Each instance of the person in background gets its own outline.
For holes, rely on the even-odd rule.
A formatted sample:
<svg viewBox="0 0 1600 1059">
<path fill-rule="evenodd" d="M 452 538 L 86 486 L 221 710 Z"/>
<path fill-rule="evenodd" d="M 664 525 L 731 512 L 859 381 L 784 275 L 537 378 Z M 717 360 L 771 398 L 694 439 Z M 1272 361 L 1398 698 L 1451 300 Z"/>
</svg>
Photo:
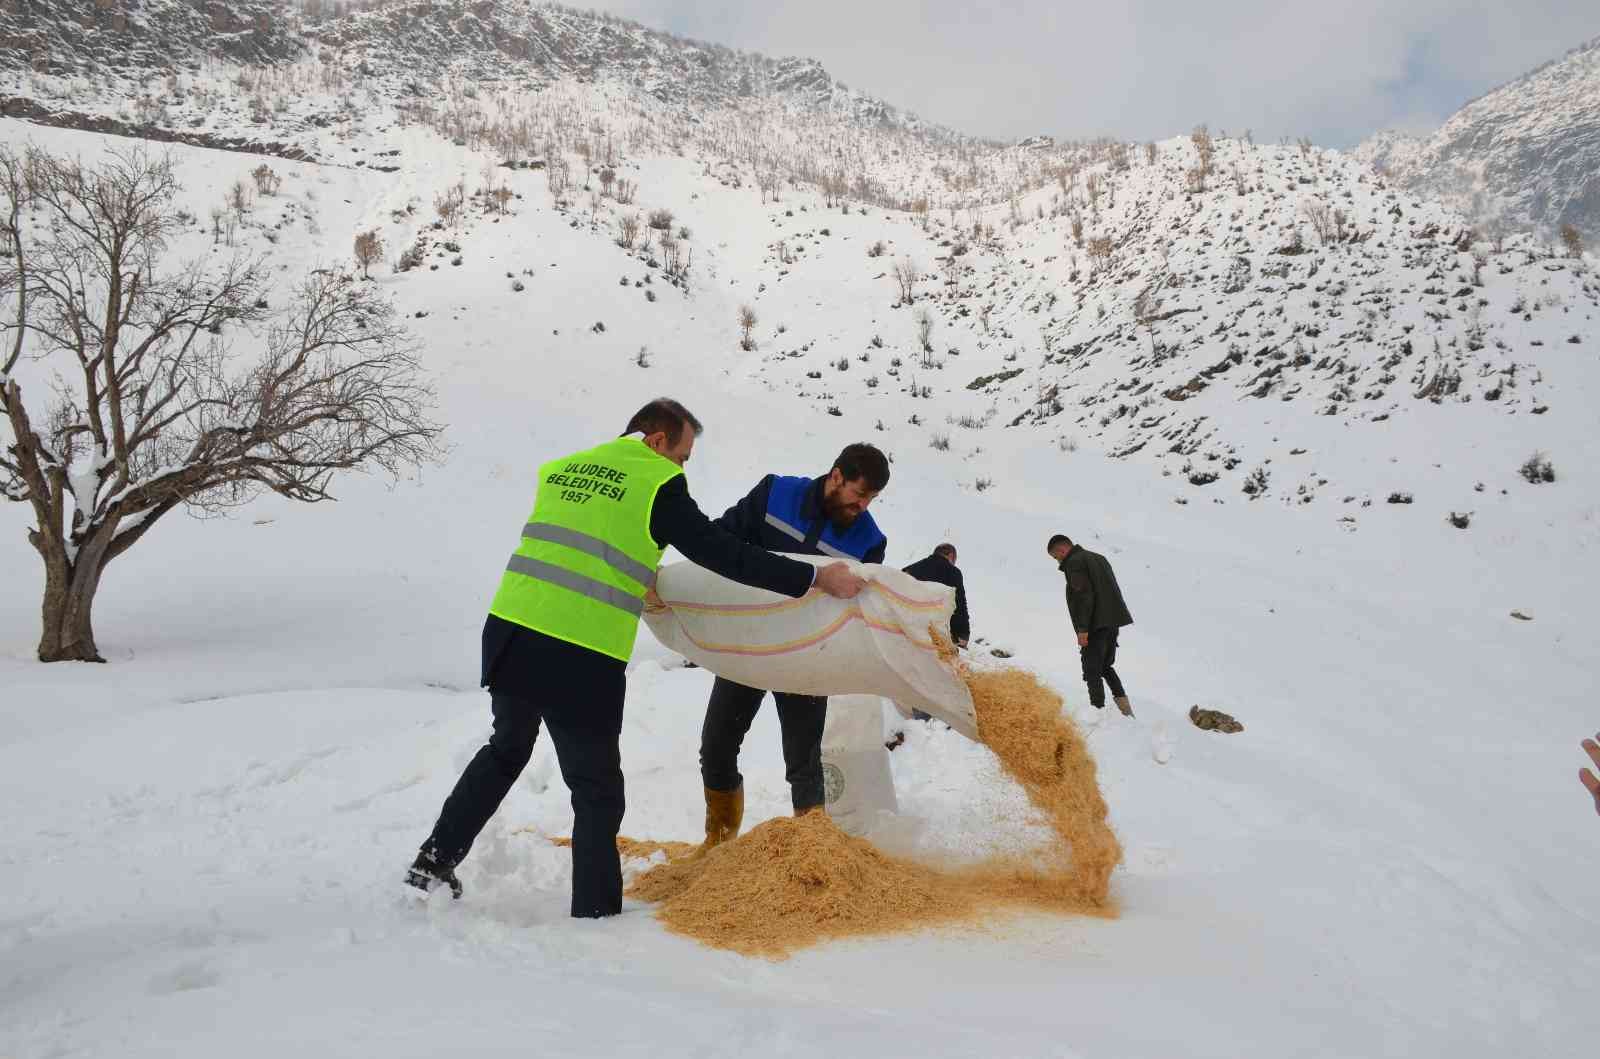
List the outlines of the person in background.
<svg viewBox="0 0 1600 1059">
<path fill-rule="evenodd" d="M 967 648 L 970 637 L 970 623 L 963 575 L 957 565 L 957 550 L 953 544 L 946 542 L 938 545 L 930 555 L 903 568 L 903 572 L 921 581 L 945 585 L 955 589 L 955 607 L 950 622 L 951 637 L 957 647 Z M 932 718 L 925 711 L 912 709 L 912 719 L 926 721 Z"/>
<path fill-rule="evenodd" d="M 950 621 L 951 637 L 959 647 L 967 647 L 970 637 L 970 621 L 963 575 L 957 565 L 957 550 L 952 543 L 941 543 L 926 557 L 903 568 L 904 572 L 921 581 L 942 584 L 956 589 L 955 608 Z"/>
<path fill-rule="evenodd" d="M 1125 603 L 1110 563 L 1104 556 L 1075 545 L 1066 535 L 1057 534 L 1048 539 L 1047 550 L 1066 579 L 1066 600 L 1080 650 L 1083 678 L 1087 686 L 1091 704 L 1098 710 L 1105 707 L 1105 685 L 1109 683 L 1115 703 L 1122 714 L 1130 717 L 1134 714 L 1122 683 L 1114 668 L 1120 628 L 1132 624 L 1133 619 Z"/>
</svg>

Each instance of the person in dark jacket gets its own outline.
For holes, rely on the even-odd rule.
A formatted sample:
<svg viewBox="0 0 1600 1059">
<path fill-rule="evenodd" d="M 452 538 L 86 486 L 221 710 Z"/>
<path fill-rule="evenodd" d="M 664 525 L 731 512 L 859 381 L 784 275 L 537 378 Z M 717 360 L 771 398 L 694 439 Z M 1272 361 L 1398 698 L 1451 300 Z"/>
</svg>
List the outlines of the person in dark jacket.
<svg viewBox="0 0 1600 1059">
<path fill-rule="evenodd" d="M 940 543 L 930 555 L 903 568 L 904 572 L 921 581 L 942 584 L 956 589 L 955 608 L 950 621 L 951 637 L 959 647 L 967 647 L 970 637 L 970 623 L 963 576 L 957 565 L 957 550 L 952 543 Z"/>
<path fill-rule="evenodd" d="M 1104 556 L 1075 545 L 1066 535 L 1056 534 L 1049 539 L 1047 550 L 1066 579 L 1065 595 L 1081 656 L 1083 677 L 1088 689 L 1091 704 L 1099 710 L 1105 707 L 1105 685 L 1109 684 L 1115 704 L 1125 716 L 1133 716 L 1131 705 L 1121 681 L 1114 668 L 1120 627 L 1133 624 L 1133 619 L 1124 601 L 1110 563 Z"/>
<path fill-rule="evenodd" d="M 797 598 L 816 588 L 847 599 L 865 585 L 840 562 L 819 569 L 742 542 L 709 520 L 691 498 L 681 468 L 688 460 L 702 424 L 678 402 L 663 398 L 650 402 L 631 419 L 621 440 L 589 452 L 610 452 L 634 474 L 593 462 L 567 476 L 558 465 L 541 484 L 535 508 L 502 582 L 502 592 L 535 586 L 532 606 L 507 609 L 517 620 L 490 613 L 482 632 L 481 684 L 491 692 L 493 732 L 456 783 L 404 881 L 425 893 L 446 885 L 458 899 L 463 889 L 454 871 L 530 759 L 542 723 L 548 727 L 574 810 L 572 916 L 605 917 L 621 912 L 622 882 L 616 839 L 625 808 L 619 745 L 624 703 L 626 666 L 652 570 L 628 558 L 627 549 L 641 547 L 643 522 L 657 549 L 675 546 L 685 557 L 736 581 Z M 546 520 L 561 517 L 560 503 L 620 502 L 641 478 L 660 481 L 652 496 L 644 492 L 628 509 L 618 505 L 603 539 Z M 624 619 L 610 616 L 614 640 L 588 639 L 582 614 L 594 614 L 595 598 L 622 612 Z M 595 559 L 623 573 L 641 587 L 631 594 L 596 578 Z M 522 556 L 531 543 L 556 546 L 544 560 Z M 576 574 L 560 566 L 565 554 L 591 574 Z"/>
<path fill-rule="evenodd" d="M 768 475 L 716 522 L 745 543 L 776 551 L 854 559 L 866 563 L 882 563 L 888 542 L 867 509 L 889 481 L 889 465 L 883 453 L 871 444 L 857 443 L 844 447 L 828 474 L 816 479 Z M 745 794 L 737 760 L 743 741 L 767 692 L 718 677 L 714 682 L 702 728 L 700 760 L 706 804 L 706 848 L 737 836 L 742 821 Z M 828 705 L 825 697 L 774 692 L 794 815 L 822 807 L 825 798 L 820 749 Z"/>
</svg>

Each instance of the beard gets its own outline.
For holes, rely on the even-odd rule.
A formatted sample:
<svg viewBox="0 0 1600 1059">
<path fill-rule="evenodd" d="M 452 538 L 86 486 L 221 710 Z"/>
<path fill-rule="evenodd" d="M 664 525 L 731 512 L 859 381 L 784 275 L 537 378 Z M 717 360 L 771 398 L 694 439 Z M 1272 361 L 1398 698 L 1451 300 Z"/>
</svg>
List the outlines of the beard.
<svg viewBox="0 0 1600 1059">
<path fill-rule="evenodd" d="M 825 491 L 822 500 L 822 507 L 825 515 L 836 529 L 842 531 L 849 529 L 857 518 L 859 513 L 846 509 L 837 494 L 830 494 Z"/>
</svg>

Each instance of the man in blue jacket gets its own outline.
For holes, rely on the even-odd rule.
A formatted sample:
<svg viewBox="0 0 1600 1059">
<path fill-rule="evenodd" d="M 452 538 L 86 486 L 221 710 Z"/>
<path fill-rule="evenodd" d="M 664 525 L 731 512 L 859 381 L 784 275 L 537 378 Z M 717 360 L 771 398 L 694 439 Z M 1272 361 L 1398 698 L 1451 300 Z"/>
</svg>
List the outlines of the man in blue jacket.
<svg viewBox="0 0 1600 1059">
<path fill-rule="evenodd" d="M 854 443 L 842 450 L 828 474 L 818 478 L 768 475 L 715 523 L 746 543 L 775 551 L 881 563 L 886 555 L 886 538 L 867 509 L 889 481 L 887 457 L 872 444 Z M 706 848 L 738 835 L 745 804 L 738 757 L 741 745 L 767 692 L 718 677 L 713 685 L 703 726 L 700 759 L 706 803 Z M 820 751 L 827 709 L 827 698 L 778 692 L 774 694 L 781 729 L 786 771 L 795 816 L 823 806 L 825 797 Z"/>
</svg>

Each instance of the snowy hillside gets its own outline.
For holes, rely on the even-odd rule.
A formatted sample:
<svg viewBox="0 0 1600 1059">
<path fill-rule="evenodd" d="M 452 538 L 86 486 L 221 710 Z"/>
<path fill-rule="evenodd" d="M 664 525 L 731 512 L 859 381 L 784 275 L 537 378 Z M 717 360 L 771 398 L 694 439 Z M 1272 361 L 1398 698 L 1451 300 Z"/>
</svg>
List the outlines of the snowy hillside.
<svg viewBox="0 0 1600 1059">
<path fill-rule="evenodd" d="M 357 4 L 288 4 L 275 0 L 243 0 L 198 6 L 171 0 L 102 1 L 86 12 L 54 0 L 12 0 L 0 8 L 0 69 L 20 78 L 14 93 L 20 98 L 55 97 L 93 114 L 125 98 L 138 104 L 131 118 L 153 129 L 181 129 L 202 123 L 207 100 L 187 100 L 179 74 L 216 74 L 219 64 L 246 63 L 252 72 L 240 74 L 255 125 L 286 125 L 282 93 L 310 90 L 324 102 L 341 104 L 311 118 L 324 127 L 353 104 L 349 90 L 362 87 L 414 102 L 432 97 L 442 81 L 513 85 L 530 92 L 562 79 L 619 83 L 662 103 L 701 108 L 768 99 L 879 129 L 953 143 L 972 141 L 836 82 L 815 60 L 772 58 L 672 36 L 617 17 L 533 0 L 380 0 Z"/>
<path fill-rule="evenodd" d="M 263 68 L 214 63 L 131 84 L 106 71 L 10 74 L 8 93 L 42 109 L 279 148 L 266 154 L 173 145 L 187 218 L 173 261 L 260 254 L 275 277 L 270 305 L 311 268 L 355 269 L 354 237 L 376 231 L 384 249 L 364 286 L 393 302 L 422 346 L 449 452 L 416 474 L 334 478 L 335 503 L 303 505 L 266 495 L 224 520 L 170 517 L 107 569 L 95 615 L 105 666 L 35 663 L 42 579 L 22 504 L 0 505 L 0 791 L 11 826 L 0 857 L 0 1056 L 562 1055 L 1475 1056 L 1579 1054 L 1598 1037 L 1600 822 L 1574 776 L 1597 713 L 1600 523 L 1600 290 L 1591 261 L 1550 256 L 1541 241 L 1468 239 L 1466 220 L 1334 152 L 1195 135 L 1154 144 L 978 144 L 806 94 L 681 98 L 630 75 L 529 74 L 526 87 L 453 76 L 415 97 L 400 71 L 363 70 L 355 46 Z M 871 439 L 892 455 L 893 479 L 874 509 L 898 566 L 951 539 L 961 550 L 981 662 L 1001 650 L 1060 689 L 1088 736 L 1126 860 L 1113 879 L 1116 919 L 1013 917 L 985 928 L 826 945 L 774 965 L 700 947 L 666 932 L 639 903 L 606 923 L 567 919 L 569 799 L 546 741 L 463 867 L 464 901 L 403 902 L 397 880 L 489 723 L 477 676 L 478 627 L 544 459 L 612 435 L 636 406 L 661 393 L 682 398 L 708 425 L 687 471 L 701 506 L 719 513 L 766 473 L 820 474 L 844 442 Z M 958 860 L 1027 839 L 1034 822 L 989 752 L 940 727 L 913 727 L 891 758 L 902 809 L 885 847 Z M 623 745 L 630 836 L 693 840 L 701 833 L 698 731 L 711 680 L 643 636 L 631 671 Z M 1136 620 L 1119 652 L 1137 720 L 1087 711 L 1057 573 L 1043 545 L 1058 530 L 1110 556 Z M 747 738 L 748 826 L 788 810 L 772 707 Z M 92 160 L 133 140 L 0 118 L 0 139 Z M 1185 716 L 1195 703 L 1237 715 L 1239 735 L 1200 732 Z M 49 393 L 49 364 L 18 369 L 31 393 Z M 1518 470 L 1540 451 L 1554 481 Z"/>
<path fill-rule="evenodd" d="M 1419 138 L 1384 132 L 1361 145 L 1356 153 L 1413 192 L 1440 200 L 1481 222 L 1534 230 L 1553 242 L 1562 225 L 1574 225 L 1592 245 L 1600 241 L 1600 42 L 1599 38 L 1463 106 L 1432 134 Z"/>
<path fill-rule="evenodd" d="M 1067 451 L 1080 445 L 1130 460 L 1182 502 L 1218 497 L 1361 505 L 1407 492 L 1445 512 L 1467 509 L 1536 451 L 1552 450 L 1562 417 L 1586 417 L 1600 284 L 1586 261 L 1554 256 L 1540 239 L 1482 235 L 1455 212 L 1394 187 L 1342 153 L 1197 135 L 1155 144 L 1059 143 L 1044 137 L 1000 148 L 866 119 L 843 93 L 717 93 L 737 71 L 783 66 L 727 53 L 685 92 L 658 92 L 694 48 L 622 24 L 545 7 L 518 11 L 548 28 L 570 20 L 564 63 L 599 49 L 614 59 L 594 80 L 552 77 L 530 59 L 527 85 L 489 84 L 455 75 L 416 95 L 411 73 L 382 69 L 352 42 L 341 60 L 172 74 L 132 97 L 105 94 L 84 79 L 17 74 L 13 87 L 36 103 L 141 129 L 152 124 L 202 143 L 273 143 L 272 152 L 385 172 L 389 203 L 361 222 L 381 225 L 394 262 L 406 247 L 437 244 L 435 202 L 504 187 L 562 216 L 603 246 L 634 224 L 632 253 L 614 252 L 619 271 L 671 278 L 727 350 L 738 306 L 748 301 L 761 321 L 736 369 L 796 395 L 806 408 L 875 426 L 921 425 L 925 443 L 968 453 L 996 431 L 1019 428 Z M 461 62 L 494 53 L 496 35 L 457 46 Z M 659 209 L 676 215 L 664 246 L 646 222 Z M 1424 442 L 1397 447 L 1393 432 L 1413 419 Z M 344 31 L 394 16 L 383 9 L 343 20 Z M 482 8 L 490 22 L 516 14 L 503 5 Z M 406 28 L 426 47 L 427 19 Z"/>
</svg>

